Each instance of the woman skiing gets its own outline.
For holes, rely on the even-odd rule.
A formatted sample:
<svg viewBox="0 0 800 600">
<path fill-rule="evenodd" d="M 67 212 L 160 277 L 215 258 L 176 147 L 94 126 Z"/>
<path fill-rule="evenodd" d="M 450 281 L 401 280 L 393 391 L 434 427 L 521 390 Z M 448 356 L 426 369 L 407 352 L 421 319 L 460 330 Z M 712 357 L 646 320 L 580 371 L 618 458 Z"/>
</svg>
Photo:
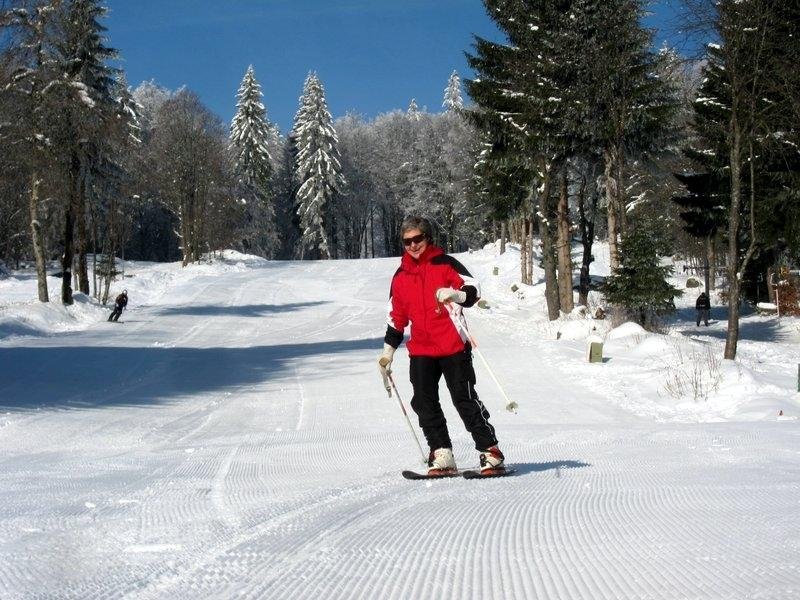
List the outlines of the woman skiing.
<svg viewBox="0 0 800 600">
<path fill-rule="evenodd" d="M 504 458 L 489 420 L 490 415 L 475 391 L 475 375 L 470 344 L 463 336 L 461 327 L 456 326 L 454 319 L 463 319 L 461 307 L 472 307 L 479 298 L 479 286 L 463 265 L 432 243 L 430 222 L 423 218 L 411 215 L 401 224 L 401 236 L 405 251 L 391 283 L 388 321 L 383 350 L 378 361 L 384 381 L 388 380 L 394 353 L 401 343 L 405 327 L 411 322 L 411 331 L 407 346 L 410 358 L 410 378 L 414 392 L 411 404 L 429 446 L 428 477 L 450 476 L 458 473 L 444 413 L 441 408 L 438 391 L 439 379 L 444 376 L 453 403 L 467 430 L 472 436 L 479 455 L 481 475 L 505 474 Z"/>
</svg>

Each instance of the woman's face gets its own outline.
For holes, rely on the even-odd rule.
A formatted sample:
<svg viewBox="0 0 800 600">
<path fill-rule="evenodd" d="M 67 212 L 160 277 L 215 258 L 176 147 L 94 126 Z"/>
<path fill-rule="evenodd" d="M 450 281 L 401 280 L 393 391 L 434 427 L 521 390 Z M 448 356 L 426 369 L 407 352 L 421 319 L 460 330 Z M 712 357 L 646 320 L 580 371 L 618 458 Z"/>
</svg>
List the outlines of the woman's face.
<svg viewBox="0 0 800 600">
<path fill-rule="evenodd" d="M 411 257 L 415 259 L 418 259 L 428 246 L 428 241 L 426 236 L 418 229 L 412 229 L 405 232 L 402 237 L 404 247 Z"/>
</svg>

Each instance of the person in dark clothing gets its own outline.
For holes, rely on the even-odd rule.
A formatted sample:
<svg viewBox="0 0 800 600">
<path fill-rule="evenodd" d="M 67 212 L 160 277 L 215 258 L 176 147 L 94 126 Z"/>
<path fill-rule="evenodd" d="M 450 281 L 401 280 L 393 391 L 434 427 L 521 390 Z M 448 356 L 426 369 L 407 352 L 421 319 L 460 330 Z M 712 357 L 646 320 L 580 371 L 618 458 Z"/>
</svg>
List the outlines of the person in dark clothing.
<svg viewBox="0 0 800 600">
<path fill-rule="evenodd" d="M 118 321 L 118 320 L 126 306 L 127 306 L 128 300 L 127 290 L 123 290 L 123 292 L 116 297 L 114 309 L 108 318 L 108 322 L 114 321 L 114 322 Z"/>
<path fill-rule="evenodd" d="M 709 325 L 708 321 L 710 310 L 710 300 L 708 295 L 703 291 L 698 297 L 696 303 L 697 316 L 696 319 L 696 326 L 700 325 L 701 320 L 704 321 L 705 326 Z"/>
<path fill-rule="evenodd" d="M 394 352 L 401 344 L 406 326 L 411 322 L 411 333 L 407 345 L 410 358 L 410 378 L 414 392 L 411 404 L 430 448 L 428 475 L 445 475 L 457 472 L 445 416 L 440 405 L 438 389 L 439 380 L 444 377 L 453 402 L 466 428 L 471 434 L 478 452 L 482 474 L 504 473 L 504 457 L 499 448 L 494 429 L 489 421 L 490 415 L 475 391 L 475 373 L 472 362 L 471 347 L 463 332 L 467 329 L 461 309 L 473 306 L 480 297 L 479 286 L 463 265 L 431 242 L 431 223 L 420 217 L 409 217 L 401 225 L 401 235 L 405 251 L 391 283 L 388 320 L 383 352 L 379 357 L 379 367 L 387 387 Z M 457 318 L 462 327 L 456 327 Z"/>
</svg>

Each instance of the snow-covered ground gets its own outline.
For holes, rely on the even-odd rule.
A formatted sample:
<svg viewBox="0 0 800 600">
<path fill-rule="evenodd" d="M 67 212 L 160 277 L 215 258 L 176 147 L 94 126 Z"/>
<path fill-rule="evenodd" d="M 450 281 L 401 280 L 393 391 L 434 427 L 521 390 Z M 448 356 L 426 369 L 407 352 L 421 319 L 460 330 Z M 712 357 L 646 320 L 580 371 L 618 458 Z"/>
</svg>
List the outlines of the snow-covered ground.
<svg viewBox="0 0 800 600">
<path fill-rule="evenodd" d="M 720 361 L 726 328 L 724 308 L 713 307 L 710 327 L 695 328 L 692 289 L 678 303 L 679 312 L 664 335 L 573 315 L 551 324 L 544 316 L 542 285 L 510 287 L 518 280 L 518 256 L 513 248 L 500 257 L 492 246 L 458 256 L 480 278 L 489 308 L 466 311 L 479 348 L 520 410 L 512 415 L 478 359 L 478 386 L 516 476 L 499 480 L 412 482 L 399 478 L 402 468 L 421 468 L 421 459 L 395 399 L 386 397 L 375 366 L 384 331 L 388 285 L 399 259 L 320 262 L 270 262 L 229 252 L 212 263 L 190 266 L 126 263 L 126 278 L 111 291 L 129 290 L 130 304 L 119 325 L 104 322 L 109 310 L 80 295 L 74 307 L 35 303 L 35 281 L 28 272 L 0 280 L 0 598 L 561 598 L 565 599 L 800 598 L 800 395 L 796 392 L 800 334 L 799 320 L 745 316 L 737 362 Z M 478 457 L 451 406 L 445 402 L 457 460 L 462 467 L 474 465 Z M 394 362 L 401 393 L 408 406 L 407 356 L 401 351 Z M 604 338 L 604 363 L 586 361 L 588 335 Z M 605 271 L 600 249 L 596 273 Z"/>
</svg>

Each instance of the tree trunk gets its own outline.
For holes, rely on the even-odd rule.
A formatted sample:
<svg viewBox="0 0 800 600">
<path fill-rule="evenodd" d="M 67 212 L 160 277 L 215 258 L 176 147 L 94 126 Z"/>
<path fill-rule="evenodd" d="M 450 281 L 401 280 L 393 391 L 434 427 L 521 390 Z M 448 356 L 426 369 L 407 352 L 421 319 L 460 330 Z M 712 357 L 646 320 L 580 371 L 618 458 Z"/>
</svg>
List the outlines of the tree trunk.
<svg viewBox="0 0 800 600">
<path fill-rule="evenodd" d="M 616 179 L 611 175 L 615 172 L 616 154 L 616 148 L 610 147 L 604 150 L 604 172 L 605 194 L 607 202 L 607 212 L 608 234 L 610 268 L 612 272 L 620 266 L 618 245 L 619 233 L 617 191 L 617 184 Z"/>
<path fill-rule="evenodd" d="M 179 219 L 179 224 L 181 241 L 182 259 L 182 266 L 185 267 L 189 264 L 191 257 L 190 222 L 191 216 L 189 212 L 189 203 L 188 198 L 182 198 Z"/>
<path fill-rule="evenodd" d="M 36 265 L 38 296 L 40 302 L 49 302 L 49 297 L 47 283 L 45 242 L 41 223 L 39 219 L 39 186 L 41 182 L 38 173 L 35 169 L 31 176 L 31 185 L 29 201 L 31 236 L 34 256 Z"/>
<path fill-rule="evenodd" d="M 567 313 L 571 312 L 574 307 L 573 285 L 572 278 L 571 237 L 569 216 L 568 173 L 567 164 L 563 164 L 560 180 L 559 198 L 557 210 L 557 236 L 558 284 L 560 308 Z"/>
<path fill-rule="evenodd" d="M 528 230 L 530 225 L 528 219 L 524 216 L 520 218 L 519 234 L 520 240 L 520 282 L 529 286 L 532 283 L 528 277 L 528 264 L 531 259 L 531 249 L 528 242 L 529 241 Z"/>
<path fill-rule="evenodd" d="M 80 192 L 76 209 L 77 241 L 77 251 L 78 267 L 77 271 L 78 279 L 78 287 L 79 291 L 87 295 L 91 294 L 88 276 L 87 249 L 88 245 L 87 240 L 86 213 L 86 175 L 82 168 L 79 188 Z"/>
<path fill-rule="evenodd" d="M 741 132 L 736 113 L 734 108 L 730 123 L 731 131 L 730 165 L 731 191 L 728 239 L 728 324 L 724 354 L 723 358 L 733 360 L 736 356 L 739 333 L 739 297 L 740 291 L 739 268 L 739 242 L 738 238 L 740 222 L 741 192 Z"/>
<path fill-rule="evenodd" d="M 707 259 L 709 267 L 707 286 L 708 285 L 707 291 L 715 290 L 716 284 L 716 238 L 710 235 L 707 241 Z"/>
<path fill-rule="evenodd" d="M 535 243 L 535 232 L 533 214 L 530 219 L 526 218 L 526 229 L 528 241 L 528 246 L 530 250 L 527 266 L 527 279 L 532 285 L 533 281 L 534 253 Z"/>
<path fill-rule="evenodd" d="M 597 201 L 594 194 L 590 215 L 587 215 L 586 198 L 586 181 L 584 177 L 579 193 L 578 200 L 578 205 L 583 249 L 580 273 L 579 294 L 579 304 L 588 307 L 588 295 L 590 288 L 590 265 L 593 260 L 592 251 L 595 225 L 594 221 L 594 217 Z"/>
<path fill-rule="evenodd" d="M 502 219 L 500 226 L 500 254 L 504 254 L 506 252 L 506 248 L 508 235 L 508 224 L 506 219 Z"/>
<path fill-rule="evenodd" d="M 71 161 L 68 196 L 64 224 L 64 252 L 62 256 L 62 286 L 61 297 L 63 305 L 71 305 L 73 301 L 72 275 L 74 252 L 74 230 L 79 192 L 80 166 L 80 161 L 75 151 L 73 151 Z"/>
<path fill-rule="evenodd" d="M 616 170 L 615 177 L 616 183 L 615 187 L 616 191 L 616 206 L 618 213 L 618 244 L 625 237 L 627 229 L 627 205 L 625 189 L 624 172 L 624 168 L 625 154 L 618 145 L 616 155 Z"/>
<path fill-rule="evenodd" d="M 550 173 L 545 170 L 545 177 L 542 183 L 542 191 L 539 195 L 539 208 L 537 212 L 542 249 L 542 261 L 545 274 L 545 295 L 548 311 L 548 317 L 551 321 L 560 318 L 560 303 L 556 270 L 556 263 L 552 236 L 549 225 L 550 207 Z M 536 181 L 533 184 L 535 192 Z"/>
</svg>

